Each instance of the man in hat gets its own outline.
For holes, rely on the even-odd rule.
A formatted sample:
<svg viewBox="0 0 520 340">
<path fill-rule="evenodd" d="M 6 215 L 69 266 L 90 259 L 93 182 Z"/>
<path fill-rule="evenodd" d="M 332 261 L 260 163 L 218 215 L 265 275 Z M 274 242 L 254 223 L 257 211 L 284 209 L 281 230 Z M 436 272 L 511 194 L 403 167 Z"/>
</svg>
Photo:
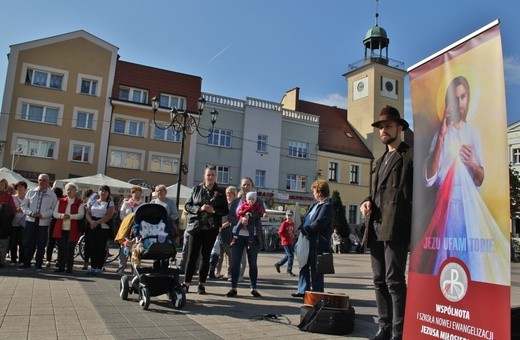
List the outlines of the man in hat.
<svg viewBox="0 0 520 340">
<path fill-rule="evenodd" d="M 401 339 L 403 330 L 406 293 L 407 288 L 405 275 L 408 247 L 410 242 L 413 182 L 413 149 L 401 140 L 401 134 L 408 128 L 409 124 L 401 118 L 398 110 L 388 105 L 381 111 L 379 120 L 371 125 L 378 129 L 382 143 L 387 147 L 383 156 L 376 161 L 375 165 L 371 195 L 364 200 L 360 207 L 361 212 L 368 220 L 368 226 L 365 230 L 363 242 L 369 243 L 378 315 L 379 330 L 372 339 L 381 340 L 392 339 Z"/>
</svg>

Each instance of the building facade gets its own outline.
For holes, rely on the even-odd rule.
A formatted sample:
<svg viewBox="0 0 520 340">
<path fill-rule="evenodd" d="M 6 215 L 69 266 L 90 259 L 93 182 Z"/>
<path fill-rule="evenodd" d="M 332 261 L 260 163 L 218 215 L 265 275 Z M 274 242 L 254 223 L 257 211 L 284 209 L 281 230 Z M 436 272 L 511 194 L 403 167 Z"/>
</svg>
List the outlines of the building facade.
<svg viewBox="0 0 520 340">
<path fill-rule="evenodd" d="M 106 145 L 110 130 L 111 108 L 107 99 L 111 94 L 117 60 L 117 48 L 84 31 L 70 33 L 11 46 L 6 83 L 2 105 L 2 112 L 0 128 L 0 140 L 6 141 L 0 157 L 1 166 L 10 167 L 30 179 L 36 179 L 39 173 L 44 172 L 48 173 L 52 179 L 65 178 L 77 174 L 95 174 L 105 167 Z"/>
<path fill-rule="evenodd" d="M 352 66 L 346 75 L 349 89 L 348 110 L 300 100 L 298 87 L 287 91 L 279 103 L 249 97 L 240 99 L 202 92 L 202 81 L 200 77 L 119 60 L 118 48 L 84 31 L 79 31 L 11 46 L 1 117 L 0 138 L 4 145 L 0 152 L 0 165 L 9 167 L 30 179 L 36 179 L 39 173 L 46 172 L 55 180 L 101 173 L 114 178 L 152 188 L 158 184 L 170 185 L 176 183 L 181 170 L 183 175 L 181 184 L 191 187 L 201 181 L 204 168 L 208 165 L 216 166 L 218 184 L 239 186 L 241 177 L 252 177 L 259 194 L 271 208 L 280 210 L 293 209 L 298 202 L 302 213 L 313 201 L 311 183 L 319 177 L 328 180 L 332 189 L 339 192 L 346 209 L 349 225 L 360 226 L 359 204 L 370 192 L 373 159 L 385 152 L 377 132 L 371 125 L 384 105 L 391 105 L 403 112 L 403 85 L 404 71 L 389 64 L 389 58 L 376 53 L 375 44 L 387 34 L 376 26 L 367 32 L 365 58 L 361 66 Z M 182 164 L 180 163 L 182 135 L 170 127 L 173 108 L 196 114 L 197 132 L 186 134 Z M 197 112 L 197 99 L 202 96 L 207 103 L 200 117 Z M 158 110 L 152 113 L 151 97 L 158 97 L 160 104 Z M 218 111 L 218 119 L 214 127 L 210 121 L 210 112 Z M 387 48 L 381 42 L 378 48 Z"/>
<path fill-rule="evenodd" d="M 213 128 L 213 134 L 206 138 L 197 136 L 194 164 L 190 166 L 199 177 L 195 177 L 192 185 L 200 182 L 203 169 L 208 165 L 215 165 L 217 169 L 217 182 L 222 186 L 233 185 L 239 188 L 242 177 L 251 177 L 259 195 L 267 204 L 269 208 L 280 210 L 293 209 L 297 201 L 303 211 L 312 201 L 310 186 L 316 177 L 317 158 L 316 151 L 319 122 L 319 118 L 315 115 L 283 109 L 281 104 L 254 98 L 239 99 L 204 93 L 207 110 L 217 110 L 219 114 L 218 127 Z M 209 126 L 209 116 L 201 119 L 201 126 Z"/>
</svg>

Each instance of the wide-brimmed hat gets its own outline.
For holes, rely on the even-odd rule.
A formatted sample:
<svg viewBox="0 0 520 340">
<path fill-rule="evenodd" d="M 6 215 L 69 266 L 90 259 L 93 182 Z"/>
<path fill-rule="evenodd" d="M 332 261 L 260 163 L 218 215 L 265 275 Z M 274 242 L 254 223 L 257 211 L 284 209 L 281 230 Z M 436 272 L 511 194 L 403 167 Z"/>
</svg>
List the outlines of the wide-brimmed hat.
<svg viewBox="0 0 520 340">
<path fill-rule="evenodd" d="M 372 126 L 377 128 L 381 122 L 388 121 L 395 121 L 402 125 L 403 127 L 403 131 L 407 130 L 409 126 L 409 125 L 405 120 L 400 117 L 400 115 L 399 111 L 395 108 L 391 106 L 385 106 L 381 111 L 380 115 L 379 120 L 373 123 Z"/>
</svg>

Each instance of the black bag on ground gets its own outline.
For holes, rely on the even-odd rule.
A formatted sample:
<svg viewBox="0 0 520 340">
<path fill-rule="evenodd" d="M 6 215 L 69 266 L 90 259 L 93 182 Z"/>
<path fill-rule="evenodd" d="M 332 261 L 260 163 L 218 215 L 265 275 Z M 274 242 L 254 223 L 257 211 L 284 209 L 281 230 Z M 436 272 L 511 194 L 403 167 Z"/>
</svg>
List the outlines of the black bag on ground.
<svg viewBox="0 0 520 340">
<path fill-rule="evenodd" d="M 329 252 L 330 253 L 325 253 L 321 255 L 317 255 L 317 263 L 316 265 L 317 269 L 317 273 L 322 274 L 333 274 L 335 273 L 333 261 L 333 254 Z"/>
<path fill-rule="evenodd" d="M 305 305 L 301 307 L 301 321 L 298 326 L 299 330 L 317 333 L 339 335 L 349 334 L 354 330 L 355 320 L 355 310 L 351 305 L 346 309 L 340 309 L 324 307 L 325 303 L 322 299 L 313 307 Z"/>
<path fill-rule="evenodd" d="M 520 339 L 520 307 L 516 306 L 518 307 L 512 307 L 511 310 L 511 339 Z"/>
</svg>

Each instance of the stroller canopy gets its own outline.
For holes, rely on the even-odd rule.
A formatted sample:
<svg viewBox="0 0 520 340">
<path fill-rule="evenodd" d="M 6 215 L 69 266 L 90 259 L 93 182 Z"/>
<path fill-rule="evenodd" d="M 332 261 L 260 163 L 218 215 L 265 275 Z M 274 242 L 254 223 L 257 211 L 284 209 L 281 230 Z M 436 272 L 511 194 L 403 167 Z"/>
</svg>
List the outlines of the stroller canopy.
<svg viewBox="0 0 520 340">
<path fill-rule="evenodd" d="M 169 219 L 166 208 L 160 204 L 152 203 L 147 203 L 138 207 L 135 213 L 134 219 L 134 223 L 139 224 L 143 221 L 153 224 L 157 224 L 162 220 L 166 225 L 170 226 Z"/>
</svg>

